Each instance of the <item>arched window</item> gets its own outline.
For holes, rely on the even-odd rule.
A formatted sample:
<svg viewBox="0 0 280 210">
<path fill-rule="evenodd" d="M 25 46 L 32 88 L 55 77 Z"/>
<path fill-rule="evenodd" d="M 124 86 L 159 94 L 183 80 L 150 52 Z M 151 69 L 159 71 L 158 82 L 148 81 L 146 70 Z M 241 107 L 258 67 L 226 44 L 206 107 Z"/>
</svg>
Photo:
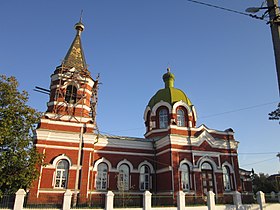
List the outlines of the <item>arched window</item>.
<svg viewBox="0 0 280 210">
<path fill-rule="evenodd" d="M 230 171 L 228 166 L 223 166 L 223 179 L 224 187 L 225 191 L 229 191 L 231 190 L 230 175 Z"/>
<path fill-rule="evenodd" d="M 181 182 L 182 190 L 185 191 L 189 191 L 190 189 L 190 185 L 189 172 L 189 168 L 187 164 L 182 164 L 181 169 Z"/>
<path fill-rule="evenodd" d="M 66 102 L 69 103 L 73 104 L 76 103 L 77 97 L 77 88 L 73 85 L 68 85 L 66 90 L 65 99 Z"/>
<path fill-rule="evenodd" d="M 208 191 L 210 191 L 214 192 L 214 182 L 213 171 L 212 167 L 208 162 L 204 162 L 201 167 L 201 171 L 202 181 L 203 191 L 205 195 Z"/>
<path fill-rule="evenodd" d="M 118 184 L 118 188 L 120 191 L 124 191 L 129 190 L 129 185 L 130 181 L 129 178 L 130 176 L 129 169 L 128 165 L 124 164 L 123 164 L 119 167 Z"/>
<path fill-rule="evenodd" d="M 96 183 L 96 189 L 99 190 L 106 190 L 107 188 L 107 182 L 108 172 L 108 168 L 107 164 L 104 163 L 100 163 L 97 168 Z"/>
<path fill-rule="evenodd" d="M 150 188 L 150 169 L 147 165 L 143 165 L 142 167 L 141 165 L 140 172 L 140 190 L 149 190 Z"/>
<path fill-rule="evenodd" d="M 167 128 L 168 124 L 168 112 L 166 108 L 164 108 L 160 110 L 159 113 L 159 128 Z"/>
<path fill-rule="evenodd" d="M 68 178 L 69 164 L 67 160 L 60 160 L 57 165 L 56 167 L 55 178 L 55 188 L 62 188 L 66 189 L 67 187 Z"/>
<path fill-rule="evenodd" d="M 185 127 L 185 113 L 183 109 L 178 109 L 177 112 L 177 126 L 184 127 Z"/>
</svg>

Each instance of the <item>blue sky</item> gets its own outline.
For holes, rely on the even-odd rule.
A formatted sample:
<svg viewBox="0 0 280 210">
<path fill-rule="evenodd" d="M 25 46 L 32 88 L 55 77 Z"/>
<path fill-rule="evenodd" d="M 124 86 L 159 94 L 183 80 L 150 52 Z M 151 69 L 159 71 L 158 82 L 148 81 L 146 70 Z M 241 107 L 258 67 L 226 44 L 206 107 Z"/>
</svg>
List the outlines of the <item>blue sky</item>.
<svg viewBox="0 0 280 210">
<path fill-rule="evenodd" d="M 0 22 L 1 28 L 0 51 L 0 73 L 17 77 L 21 87 L 30 93 L 30 105 L 40 111 L 45 111 L 48 97 L 33 91 L 35 86 L 49 88 L 50 76 L 64 57 L 75 35 L 74 25 L 78 20 L 82 9 L 85 28 L 82 39 L 86 59 L 93 77 L 100 73 L 102 85 L 100 85 L 97 121 L 101 132 L 126 136 L 143 137 L 144 129 L 143 113 L 148 102 L 158 89 L 164 86 L 161 78 L 168 66 L 175 75 L 175 87 L 184 90 L 196 108 L 198 116 L 198 125 L 203 124 L 212 129 L 224 130 L 230 127 L 234 129 L 236 139 L 239 143 L 239 156 L 240 166 L 246 169 L 272 174 L 280 171 L 280 163 L 276 156 L 280 149 L 280 128 L 277 122 L 268 120 L 268 113 L 275 109 L 279 98 L 270 28 L 265 22 L 242 15 L 192 3 L 186 0 L 99 0 L 77 1 L 71 0 L 49 1 L 37 1 L 33 0 L 17 1 L 0 1 Z M 262 1 L 240 0 L 230 1 L 202 0 L 205 2 L 243 12 L 248 7 L 261 5 Z"/>
</svg>

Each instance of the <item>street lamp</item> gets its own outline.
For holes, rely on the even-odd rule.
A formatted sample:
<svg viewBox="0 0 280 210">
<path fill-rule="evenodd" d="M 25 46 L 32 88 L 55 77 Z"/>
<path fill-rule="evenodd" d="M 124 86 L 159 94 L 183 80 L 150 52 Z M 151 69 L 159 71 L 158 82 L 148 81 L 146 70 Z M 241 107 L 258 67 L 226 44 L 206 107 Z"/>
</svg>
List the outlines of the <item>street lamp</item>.
<svg viewBox="0 0 280 210">
<path fill-rule="evenodd" d="M 279 11 L 278 0 L 267 0 L 267 7 L 254 7 L 248 8 L 247 7 L 246 12 L 251 13 L 256 13 L 264 9 L 266 10 L 262 16 L 260 17 L 253 15 L 251 16 L 260 19 L 264 19 L 268 13 L 269 15 L 269 19 L 268 23 L 269 23 L 271 28 L 271 32 L 274 50 L 276 69 L 278 81 L 278 92 L 280 95 L 280 15 Z"/>
</svg>

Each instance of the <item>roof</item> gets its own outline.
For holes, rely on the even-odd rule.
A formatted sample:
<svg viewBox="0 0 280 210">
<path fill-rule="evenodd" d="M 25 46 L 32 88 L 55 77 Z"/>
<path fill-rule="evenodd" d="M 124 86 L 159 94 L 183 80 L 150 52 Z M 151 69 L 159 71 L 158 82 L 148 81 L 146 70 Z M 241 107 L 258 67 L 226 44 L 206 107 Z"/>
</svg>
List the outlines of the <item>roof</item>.
<svg viewBox="0 0 280 210">
<path fill-rule="evenodd" d="M 75 23 L 75 28 L 77 31 L 77 33 L 66 55 L 63 62 L 63 65 L 67 67 L 71 68 L 75 67 L 75 69 L 83 71 L 83 70 L 87 70 L 87 67 L 83 50 L 81 40 L 81 33 L 84 29 L 84 25 L 80 22 L 76 24 Z"/>
<path fill-rule="evenodd" d="M 175 88 L 174 87 L 174 82 L 175 78 L 174 74 L 171 73 L 169 67 L 167 70 L 168 72 L 163 75 L 163 79 L 165 84 L 165 88 L 159 90 L 150 100 L 148 104 L 148 105 L 151 109 L 155 106 L 154 105 L 161 101 L 164 101 L 172 105 L 177 102 L 180 101 L 187 103 L 190 107 L 192 104 L 190 100 L 187 96 L 182 90 Z"/>
</svg>

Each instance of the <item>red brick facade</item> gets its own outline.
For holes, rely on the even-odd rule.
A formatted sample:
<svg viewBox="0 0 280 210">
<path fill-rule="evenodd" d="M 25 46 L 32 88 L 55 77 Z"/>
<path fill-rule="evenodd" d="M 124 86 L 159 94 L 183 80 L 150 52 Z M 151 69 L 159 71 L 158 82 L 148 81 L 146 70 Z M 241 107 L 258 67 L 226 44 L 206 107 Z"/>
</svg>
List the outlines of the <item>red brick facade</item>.
<svg viewBox="0 0 280 210">
<path fill-rule="evenodd" d="M 37 150 L 45 155 L 45 165 L 40 168 L 40 177 L 34 183 L 29 193 L 30 202 L 38 199 L 42 202 L 48 202 L 44 199 L 44 195 L 53 195 L 55 199 L 61 196 L 67 188 L 80 195 L 89 195 L 101 193 L 111 190 L 115 192 L 126 191 L 134 193 L 141 193 L 147 190 L 155 194 L 164 194 L 175 195 L 180 189 L 188 194 L 201 195 L 210 189 L 219 195 L 242 190 L 240 178 L 237 151 L 238 142 L 234 138 L 234 133 L 232 129 L 221 131 L 210 129 L 203 125 L 196 127 L 196 114 L 194 106 L 184 97 L 176 101 L 155 100 L 147 106 L 144 115 L 146 130 L 145 138 L 138 138 L 102 135 L 97 132 L 95 121 L 95 98 L 98 82 L 92 79 L 85 65 L 79 64 L 79 62 L 84 62 L 83 54 L 73 56 L 71 50 L 82 52 L 82 48 L 79 45 L 80 35 L 83 28 L 79 25 L 75 39 L 62 65 L 56 68 L 51 78 L 50 93 L 50 98 L 47 111 L 43 117 L 36 131 L 35 143 Z M 160 109 L 166 109 L 166 115 L 161 117 Z M 171 75 L 174 80 L 174 76 L 169 72 L 164 77 L 165 81 Z M 178 95 L 182 92 L 173 92 Z M 75 61 L 75 56 L 79 58 Z M 173 81 L 169 81 L 173 86 Z M 179 114 L 178 110 L 183 110 Z"/>
</svg>

